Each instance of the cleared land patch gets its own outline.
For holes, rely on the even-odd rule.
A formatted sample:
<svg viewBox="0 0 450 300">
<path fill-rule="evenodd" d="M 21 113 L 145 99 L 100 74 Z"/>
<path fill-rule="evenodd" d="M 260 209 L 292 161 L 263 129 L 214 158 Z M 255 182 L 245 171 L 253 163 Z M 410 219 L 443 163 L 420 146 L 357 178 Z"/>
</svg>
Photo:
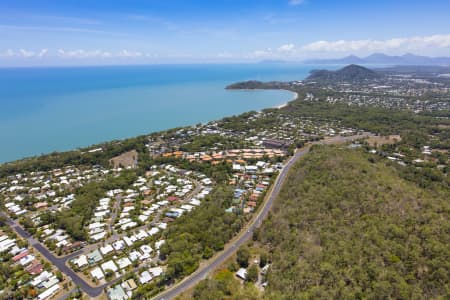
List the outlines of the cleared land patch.
<svg viewBox="0 0 450 300">
<path fill-rule="evenodd" d="M 110 158 L 110 162 L 114 168 L 122 167 L 123 168 L 132 167 L 136 167 L 138 159 L 138 153 L 136 150 L 132 150 L 122 154 L 111 159 Z"/>
</svg>

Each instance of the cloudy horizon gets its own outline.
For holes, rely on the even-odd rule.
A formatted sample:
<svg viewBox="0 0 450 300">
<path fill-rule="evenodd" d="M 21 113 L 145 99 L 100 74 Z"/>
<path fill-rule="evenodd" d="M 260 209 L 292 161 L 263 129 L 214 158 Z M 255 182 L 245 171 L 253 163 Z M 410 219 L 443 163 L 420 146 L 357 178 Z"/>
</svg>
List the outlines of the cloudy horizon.
<svg viewBox="0 0 450 300">
<path fill-rule="evenodd" d="M 350 55 L 365 56 L 375 53 L 383 53 L 389 55 L 402 55 L 408 53 L 435 57 L 450 56 L 450 32 L 436 32 L 434 28 L 450 28 L 450 20 L 444 16 L 450 5 L 441 1 L 415 2 L 401 0 L 394 3 L 386 0 L 371 4 L 350 0 L 337 4 L 322 0 L 281 0 L 277 1 L 263 0 L 251 0 L 231 6 L 229 1 L 219 0 L 212 3 L 196 0 L 188 3 L 176 0 L 166 2 L 133 0 L 113 4 L 103 1 L 88 2 L 62 1 L 56 4 L 49 0 L 31 4 L 21 0 L 3 2 L 0 6 L 0 40 L 0 66 L 120 64 L 171 63 L 212 63 L 255 62 L 268 59 L 280 59 L 294 61 L 318 58 L 339 58 Z"/>
</svg>

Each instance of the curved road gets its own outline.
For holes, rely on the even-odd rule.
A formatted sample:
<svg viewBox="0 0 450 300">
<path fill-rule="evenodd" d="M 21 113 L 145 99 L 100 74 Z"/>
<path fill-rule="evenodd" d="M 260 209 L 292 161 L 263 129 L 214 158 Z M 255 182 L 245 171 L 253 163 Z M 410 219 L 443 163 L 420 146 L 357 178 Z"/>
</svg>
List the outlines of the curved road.
<svg viewBox="0 0 450 300">
<path fill-rule="evenodd" d="M 270 195 L 261 210 L 244 232 L 239 236 L 209 263 L 208 265 L 197 271 L 182 281 L 166 291 L 161 293 L 154 299 L 161 300 L 165 300 L 172 299 L 193 286 L 202 280 L 206 278 L 208 274 L 214 270 L 227 260 L 235 251 L 252 237 L 254 230 L 262 224 L 262 222 L 267 216 L 272 206 L 273 202 L 279 193 L 286 177 L 290 169 L 296 161 L 306 154 L 309 150 L 309 146 L 297 151 L 294 155 L 282 169 L 274 184 Z"/>
<path fill-rule="evenodd" d="M 259 227 L 267 216 L 275 199 L 278 195 L 290 169 L 299 159 L 309 152 L 310 147 L 315 144 L 337 144 L 347 142 L 361 138 L 366 137 L 371 134 L 361 134 L 363 135 L 358 135 L 346 137 L 337 136 L 329 139 L 311 143 L 303 148 L 299 149 L 283 168 L 278 176 L 268 197 L 262 208 L 258 214 L 247 227 L 245 231 L 242 232 L 223 251 L 218 254 L 206 265 L 172 287 L 156 296 L 154 300 L 165 300 L 172 299 L 184 292 L 208 276 L 208 274 L 217 268 L 227 260 L 241 246 L 251 238 L 255 229 Z"/>
<path fill-rule="evenodd" d="M 309 151 L 310 145 L 297 151 L 294 155 L 283 168 L 277 178 L 271 191 L 269 196 L 263 205 L 258 214 L 248 226 L 245 231 L 241 232 L 223 251 L 218 254 L 206 265 L 175 285 L 159 295 L 154 299 L 163 300 L 171 299 L 190 288 L 206 277 L 211 272 L 219 266 L 225 261 L 242 245 L 252 237 L 254 230 L 262 224 L 272 206 L 273 202 L 278 195 L 289 171 L 295 162 L 303 156 Z M 34 238 L 18 224 L 3 212 L 0 211 L 0 215 L 4 216 L 8 225 L 22 237 L 28 241 L 30 245 L 40 252 L 41 254 L 67 276 L 88 295 L 92 298 L 99 296 L 102 293 L 104 288 L 120 280 L 120 277 L 112 281 L 97 287 L 93 287 L 88 284 L 69 267 L 65 264 L 68 260 L 82 253 L 82 249 L 76 252 L 62 258 L 57 258 L 45 247 Z M 317 142 L 310 144 L 329 144 L 340 143 L 349 141 L 367 136 L 368 134 L 348 137 L 340 137 L 340 136 L 323 141 Z"/>
</svg>

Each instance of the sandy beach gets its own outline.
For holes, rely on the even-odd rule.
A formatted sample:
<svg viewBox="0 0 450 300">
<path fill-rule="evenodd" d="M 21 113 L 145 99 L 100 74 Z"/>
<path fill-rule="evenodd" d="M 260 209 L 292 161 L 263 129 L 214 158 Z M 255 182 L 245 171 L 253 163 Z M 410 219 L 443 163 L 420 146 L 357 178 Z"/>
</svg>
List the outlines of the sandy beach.
<svg viewBox="0 0 450 300">
<path fill-rule="evenodd" d="M 289 101 L 274 107 L 275 108 L 280 109 L 287 106 L 289 102 L 296 100 L 298 97 L 298 93 L 294 92 L 292 92 L 294 95 L 294 97 Z"/>
</svg>

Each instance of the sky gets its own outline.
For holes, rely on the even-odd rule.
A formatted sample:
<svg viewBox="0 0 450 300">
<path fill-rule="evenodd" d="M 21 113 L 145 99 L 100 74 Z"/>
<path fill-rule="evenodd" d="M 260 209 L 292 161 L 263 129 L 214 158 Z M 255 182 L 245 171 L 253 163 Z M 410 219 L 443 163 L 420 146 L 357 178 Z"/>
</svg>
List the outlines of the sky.
<svg viewBox="0 0 450 300">
<path fill-rule="evenodd" d="M 336 58 L 351 54 L 362 56 L 380 52 L 393 55 L 409 53 L 432 56 L 450 56 L 450 0 L 444 0 L 338 0 L 108 0 L 1 0 L 0 5 L 0 66 L 81 65 L 115 64 L 184 63 L 220 63 L 253 62 L 270 59 L 300 61 L 312 58 Z"/>
</svg>

